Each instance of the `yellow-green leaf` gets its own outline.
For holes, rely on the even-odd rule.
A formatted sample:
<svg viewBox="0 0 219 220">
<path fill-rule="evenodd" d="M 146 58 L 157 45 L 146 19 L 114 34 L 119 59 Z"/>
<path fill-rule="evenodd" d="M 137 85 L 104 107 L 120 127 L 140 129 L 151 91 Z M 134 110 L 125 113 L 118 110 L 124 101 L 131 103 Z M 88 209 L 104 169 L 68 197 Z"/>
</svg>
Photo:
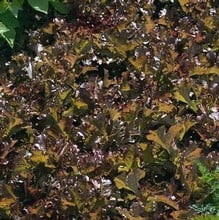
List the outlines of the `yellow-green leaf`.
<svg viewBox="0 0 219 220">
<path fill-rule="evenodd" d="M 75 106 L 79 109 L 87 109 L 88 107 L 87 103 L 84 102 L 80 100 L 76 100 L 74 103 Z"/>
<path fill-rule="evenodd" d="M 152 20 L 150 16 L 148 16 L 147 15 L 146 20 L 145 26 L 146 32 L 150 32 L 154 29 L 156 25 L 153 20 Z"/>
<path fill-rule="evenodd" d="M 13 134 L 14 129 L 18 128 L 16 127 L 22 124 L 23 123 L 22 119 L 15 117 L 11 119 L 9 124 L 6 128 L 6 129 L 3 134 L 3 137 L 5 137 L 11 134 L 12 132 Z"/>
<path fill-rule="evenodd" d="M 80 72 L 80 74 L 86 74 L 88 72 L 97 70 L 97 68 L 92 66 L 83 66 Z"/>
<path fill-rule="evenodd" d="M 103 87 L 107 88 L 111 85 L 115 84 L 115 80 L 109 79 L 110 78 L 109 69 L 108 71 L 105 67 L 104 70 L 104 74 L 103 83 Z"/>
<path fill-rule="evenodd" d="M 192 127 L 196 124 L 198 123 L 196 122 L 186 121 L 181 125 L 182 127 L 182 129 L 180 134 L 179 139 L 182 140 L 186 132 Z"/>
<path fill-rule="evenodd" d="M 74 111 L 74 106 L 71 107 L 66 110 L 62 112 L 62 116 L 68 117 L 66 116 L 72 116 Z"/>
<path fill-rule="evenodd" d="M 116 46 L 115 47 L 116 52 L 120 54 L 123 58 L 126 58 L 127 56 L 127 52 L 130 51 L 130 45 L 128 44 L 118 44 L 120 45 Z"/>
<path fill-rule="evenodd" d="M 15 199 L 11 198 L 1 198 L 0 201 L 0 209 L 6 210 L 4 209 L 9 209 L 10 205 L 13 205 L 11 204 L 15 203 Z"/>
<path fill-rule="evenodd" d="M 124 174 L 122 177 L 121 175 L 114 178 L 114 180 L 115 184 L 118 189 L 126 189 L 132 191 L 132 189 L 128 186 L 124 177 Z"/>
<path fill-rule="evenodd" d="M 195 161 L 200 158 L 202 150 L 203 150 L 203 149 L 199 147 L 197 148 L 185 155 L 185 159 L 183 163 L 184 167 L 188 166 L 187 167 L 192 165 L 194 162 Z"/>
<path fill-rule="evenodd" d="M 48 159 L 49 159 L 48 155 L 43 154 L 43 152 L 38 150 L 37 150 L 35 151 L 34 151 L 31 157 L 31 161 L 37 164 L 41 163 L 48 164 Z"/>
<path fill-rule="evenodd" d="M 132 145 L 125 154 L 124 158 L 121 165 L 118 167 L 118 171 L 120 172 L 124 171 L 128 172 L 131 168 L 133 163 L 135 152 L 134 153 L 135 149 L 135 147 L 136 146 Z"/>
<path fill-rule="evenodd" d="M 168 113 L 172 112 L 176 107 L 172 104 L 168 103 L 164 103 L 160 102 L 158 104 L 159 110 L 163 112 Z"/>
<path fill-rule="evenodd" d="M 124 82 L 121 86 L 121 91 L 126 92 L 130 91 L 131 89 L 130 85 L 126 82 Z"/>
<path fill-rule="evenodd" d="M 194 112 L 197 112 L 198 110 L 197 103 L 193 100 L 191 100 L 190 95 L 191 90 L 188 85 L 187 87 L 186 85 L 176 89 L 174 93 L 175 99 L 182 102 L 186 103 Z"/>
<path fill-rule="evenodd" d="M 64 198 L 61 199 L 61 204 L 64 210 L 68 209 L 67 208 L 76 206 L 74 202 L 72 201 L 70 201 Z"/>
<path fill-rule="evenodd" d="M 123 42 L 118 41 L 117 39 L 113 37 L 108 35 L 107 37 L 110 42 L 115 46 L 112 47 L 112 51 L 114 54 L 115 50 L 118 54 L 120 54 L 122 58 L 126 58 L 127 56 L 127 52 L 130 51 L 134 50 L 134 49 L 139 45 L 135 42 L 130 41 L 125 43 Z"/>
<path fill-rule="evenodd" d="M 121 116 L 121 113 L 115 108 L 113 108 L 109 110 L 110 116 L 110 118 L 114 121 L 118 120 Z"/>
<path fill-rule="evenodd" d="M 83 53 L 85 53 L 89 50 L 91 46 L 91 42 L 87 40 L 83 40 L 85 41 L 81 41 L 79 44 L 79 48 L 74 49 L 76 50 L 76 54 L 79 56 Z"/>
<path fill-rule="evenodd" d="M 31 166 L 27 161 L 25 158 L 23 158 L 19 160 L 16 164 L 15 168 L 13 170 L 13 174 L 16 175 L 19 173 L 21 175 L 23 175 L 23 173 L 31 168 Z"/>
<path fill-rule="evenodd" d="M 165 137 L 166 133 L 165 128 L 166 127 L 162 126 L 157 130 L 153 131 L 154 130 L 150 130 L 148 135 L 146 136 L 148 140 L 152 141 L 156 143 L 168 151 L 169 151 L 169 147 L 165 144 Z"/>
<path fill-rule="evenodd" d="M 191 1 L 189 0 L 180 0 L 178 1 L 182 8 L 184 12 L 187 12 L 186 4 L 187 4 Z"/>
<path fill-rule="evenodd" d="M 151 145 L 146 145 L 147 146 L 145 149 L 145 146 L 144 147 L 141 143 L 140 146 L 143 151 L 143 160 L 146 164 L 151 163 L 154 161 L 153 152 L 152 153 L 153 149 L 153 146 Z"/>
<path fill-rule="evenodd" d="M 82 206 L 84 202 L 81 197 L 78 191 L 74 189 L 72 189 L 71 192 L 73 196 L 74 200 L 74 202 L 76 205 L 79 210 Z"/>
<path fill-rule="evenodd" d="M 145 71 L 146 67 L 146 58 L 147 60 L 146 56 L 139 56 L 138 58 L 130 57 L 128 60 L 135 69 L 140 72 L 143 71 L 147 72 Z"/>
<path fill-rule="evenodd" d="M 192 71 L 192 74 L 190 75 L 205 75 L 214 74 L 219 75 L 219 67 L 215 65 L 215 66 L 210 67 L 208 68 L 199 66 L 195 67 Z"/>
<path fill-rule="evenodd" d="M 80 56 L 74 55 L 70 54 L 72 55 L 67 55 L 64 57 L 64 61 L 65 59 L 71 66 L 71 68 L 73 68 L 75 64 L 79 57 Z"/>
<path fill-rule="evenodd" d="M 71 91 L 71 89 L 69 89 L 58 93 L 58 95 L 59 99 L 63 102 L 67 97 Z M 62 104 L 62 103 L 61 102 L 61 104 Z"/>
<path fill-rule="evenodd" d="M 170 127 L 166 135 L 165 140 L 166 145 L 169 145 L 170 147 L 171 144 L 177 136 L 179 136 L 182 130 L 183 129 L 181 125 L 177 124 L 178 125 L 174 125 Z"/>
<path fill-rule="evenodd" d="M 45 97 L 48 98 L 51 96 L 51 85 L 49 81 L 46 81 L 44 84 Z"/>
<path fill-rule="evenodd" d="M 186 99 L 184 97 L 180 92 L 181 91 L 175 91 L 174 94 L 175 98 L 179 101 L 186 103 L 187 103 Z"/>
<path fill-rule="evenodd" d="M 133 170 L 133 173 L 136 180 L 138 181 L 145 177 L 145 171 L 141 169 L 137 168 Z"/>
<path fill-rule="evenodd" d="M 139 180 L 141 180 L 145 175 L 145 171 L 142 170 L 138 168 L 135 168 L 132 172 L 128 173 L 128 175 L 125 173 L 123 173 L 116 177 L 114 179 L 115 184 L 118 189 L 126 189 L 135 193 L 135 194 L 139 194 Z"/>
<path fill-rule="evenodd" d="M 13 187 L 10 185 L 6 184 L 4 185 L 7 192 L 8 193 L 9 193 L 14 200 L 14 202 L 17 198 L 17 197 L 13 191 Z"/>
<path fill-rule="evenodd" d="M 51 107 L 50 106 L 49 111 L 54 120 L 57 122 L 58 118 L 57 111 L 58 113 L 58 107 L 56 106 L 52 106 L 54 107 Z"/>
<path fill-rule="evenodd" d="M 151 132 L 146 136 L 148 140 L 152 141 L 156 143 L 166 150 L 170 153 L 175 151 L 172 147 L 172 145 L 173 141 L 178 139 L 181 140 L 182 140 L 185 134 L 190 128 L 196 124 L 196 122 L 186 121 L 181 123 L 173 125 L 169 128 L 167 132 L 164 126 L 160 127 L 158 130 L 152 131 L 153 130 L 148 131 Z"/>
<path fill-rule="evenodd" d="M 203 19 L 202 20 L 205 26 L 211 30 L 217 28 L 216 18 L 213 16 L 209 16 L 211 15 L 207 16 Z"/>
</svg>

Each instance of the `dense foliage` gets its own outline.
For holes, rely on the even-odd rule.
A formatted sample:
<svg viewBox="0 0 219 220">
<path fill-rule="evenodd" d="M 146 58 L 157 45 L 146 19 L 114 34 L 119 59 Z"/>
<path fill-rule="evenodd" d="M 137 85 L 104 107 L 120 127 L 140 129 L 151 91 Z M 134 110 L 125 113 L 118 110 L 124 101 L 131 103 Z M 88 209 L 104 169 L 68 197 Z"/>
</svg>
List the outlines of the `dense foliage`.
<svg viewBox="0 0 219 220">
<path fill-rule="evenodd" d="M 20 29 L 28 23 L 28 21 L 24 15 L 24 14 L 28 14 L 27 11 L 29 5 L 33 10 L 35 10 L 41 12 L 45 14 L 48 14 L 49 10 L 49 4 L 51 4 L 55 10 L 59 12 L 60 13 L 67 14 L 68 12 L 68 8 L 63 3 L 58 0 L 26 0 L 28 1 L 20 0 L 11 0 L 13 1 L 6 0 L 2 0 L 0 3 L 0 40 L 4 39 L 8 43 L 10 47 L 14 47 L 14 43 L 16 39 L 16 33 L 19 35 L 19 29 Z M 30 24 L 33 26 L 33 23 Z M 17 37 L 21 37 L 22 36 L 17 36 Z"/>
<path fill-rule="evenodd" d="M 130 220 L 161 219 L 208 219 L 202 216 L 194 217 L 200 214 L 218 215 L 214 208 L 204 211 L 207 206 L 218 207 L 218 195 L 219 111 L 218 95 L 219 91 L 219 41 L 218 34 L 219 9 L 217 1 L 211 1 L 195 3 L 191 1 L 116 1 L 84 1 L 68 3 L 71 11 L 67 16 L 56 18 L 36 30 L 29 31 L 29 39 L 23 52 L 12 56 L 11 60 L 1 66 L 0 83 L 0 168 L 0 219 L 126 219 Z"/>
</svg>

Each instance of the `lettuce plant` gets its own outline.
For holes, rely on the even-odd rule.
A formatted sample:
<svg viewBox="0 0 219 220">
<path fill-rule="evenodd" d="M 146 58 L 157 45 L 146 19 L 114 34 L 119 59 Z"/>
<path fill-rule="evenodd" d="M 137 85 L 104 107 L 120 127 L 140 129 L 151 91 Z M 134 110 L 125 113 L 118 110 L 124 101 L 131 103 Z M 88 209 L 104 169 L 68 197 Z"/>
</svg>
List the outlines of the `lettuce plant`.
<svg viewBox="0 0 219 220">
<path fill-rule="evenodd" d="M 219 167 L 216 167 L 216 169 L 212 171 L 208 170 L 206 166 L 202 163 L 201 162 L 197 162 L 197 165 L 199 170 L 201 174 L 200 180 L 203 187 L 206 191 L 207 196 L 201 204 L 193 204 L 191 207 L 199 214 L 210 215 L 214 215 L 219 216 L 219 182 Z"/>
<path fill-rule="evenodd" d="M 6 40 L 9 45 L 13 49 L 17 31 L 19 27 L 25 24 L 26 20 L 19 19 L 19 15 L 18 17 L 20 11 L 25 11 L 26 9 L 24 5 L 24 0 L 12 0 L 14 1 L 3 0 L 0 4 L 0 35 L 2 39 Z M 66 14 L 68 13 L 68 9 L 67 8 L 63 3 L 58 0 L 27 0 L 28 4 L 36 11 L 38 11 L 42 13 L 47 14 L 49 9 L 49 5 L 52 5 L 56 11 L 62 14 Z"/>
</svg>

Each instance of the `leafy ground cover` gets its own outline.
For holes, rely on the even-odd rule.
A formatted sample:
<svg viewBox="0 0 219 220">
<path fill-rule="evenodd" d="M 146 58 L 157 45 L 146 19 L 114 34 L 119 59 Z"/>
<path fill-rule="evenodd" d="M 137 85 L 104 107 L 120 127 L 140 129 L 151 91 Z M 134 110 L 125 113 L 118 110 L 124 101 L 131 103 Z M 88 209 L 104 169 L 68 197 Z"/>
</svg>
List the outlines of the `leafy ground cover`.
<svg viewBox="0 0 219 220">
<path fill-rule="evenodd" d="M 0 37 L 1 41 L 0 43 L 1 47 L 3 42 L 4 43 L 3 39 L 7 42 L 10 47 L 14 48 L 15 46 L 14 42 L 16 41 L 16 33 L 20 32 L 19 28 L 20 29 L 25 28 L 22 26 L 25 26 L 31 21 L 31 25 L 33 29 L 34 24 L 31 20 L 30 17 L 27 17 L 28 11 L 28 7 L 36 11 L 38 11 L 45 14 L 48 14 L 50 5 L 57 11 L 61 13 L 66 14 L 68 13 L 68 8 L 63 3 L 58 0 L 50 0 L 52 1 L 47 0 L 43 1 L 41 0 L 29 0 L 25 1 L 23 0 L 14 0 L 12 1 L 4 0 L 0 2 Z M 36 17 L 36 13 L 31 13 L 34 14 Z"/>
<path fill-rule="evenodd" d="M 186 1 L 149 1 L 85 1 L 68 3 L 72 13 L 54 19 L 35 30 L 29 30 L 29 39 L 26 45 L 27 49 L 18 54 L 14 54 L 8 62 L 1 64 L 0 86 L 0 156 L 1 174 L 0 172 L 0 219 L 126 219 L 130 220 L 161 219 L 215 219 L 218 214 L 218 191 L 219 109 L 218 96 L 219 92 L 218 35 L 219 10 L 217 1 L 201 2 L 197 3 Z"/>
</svg>

